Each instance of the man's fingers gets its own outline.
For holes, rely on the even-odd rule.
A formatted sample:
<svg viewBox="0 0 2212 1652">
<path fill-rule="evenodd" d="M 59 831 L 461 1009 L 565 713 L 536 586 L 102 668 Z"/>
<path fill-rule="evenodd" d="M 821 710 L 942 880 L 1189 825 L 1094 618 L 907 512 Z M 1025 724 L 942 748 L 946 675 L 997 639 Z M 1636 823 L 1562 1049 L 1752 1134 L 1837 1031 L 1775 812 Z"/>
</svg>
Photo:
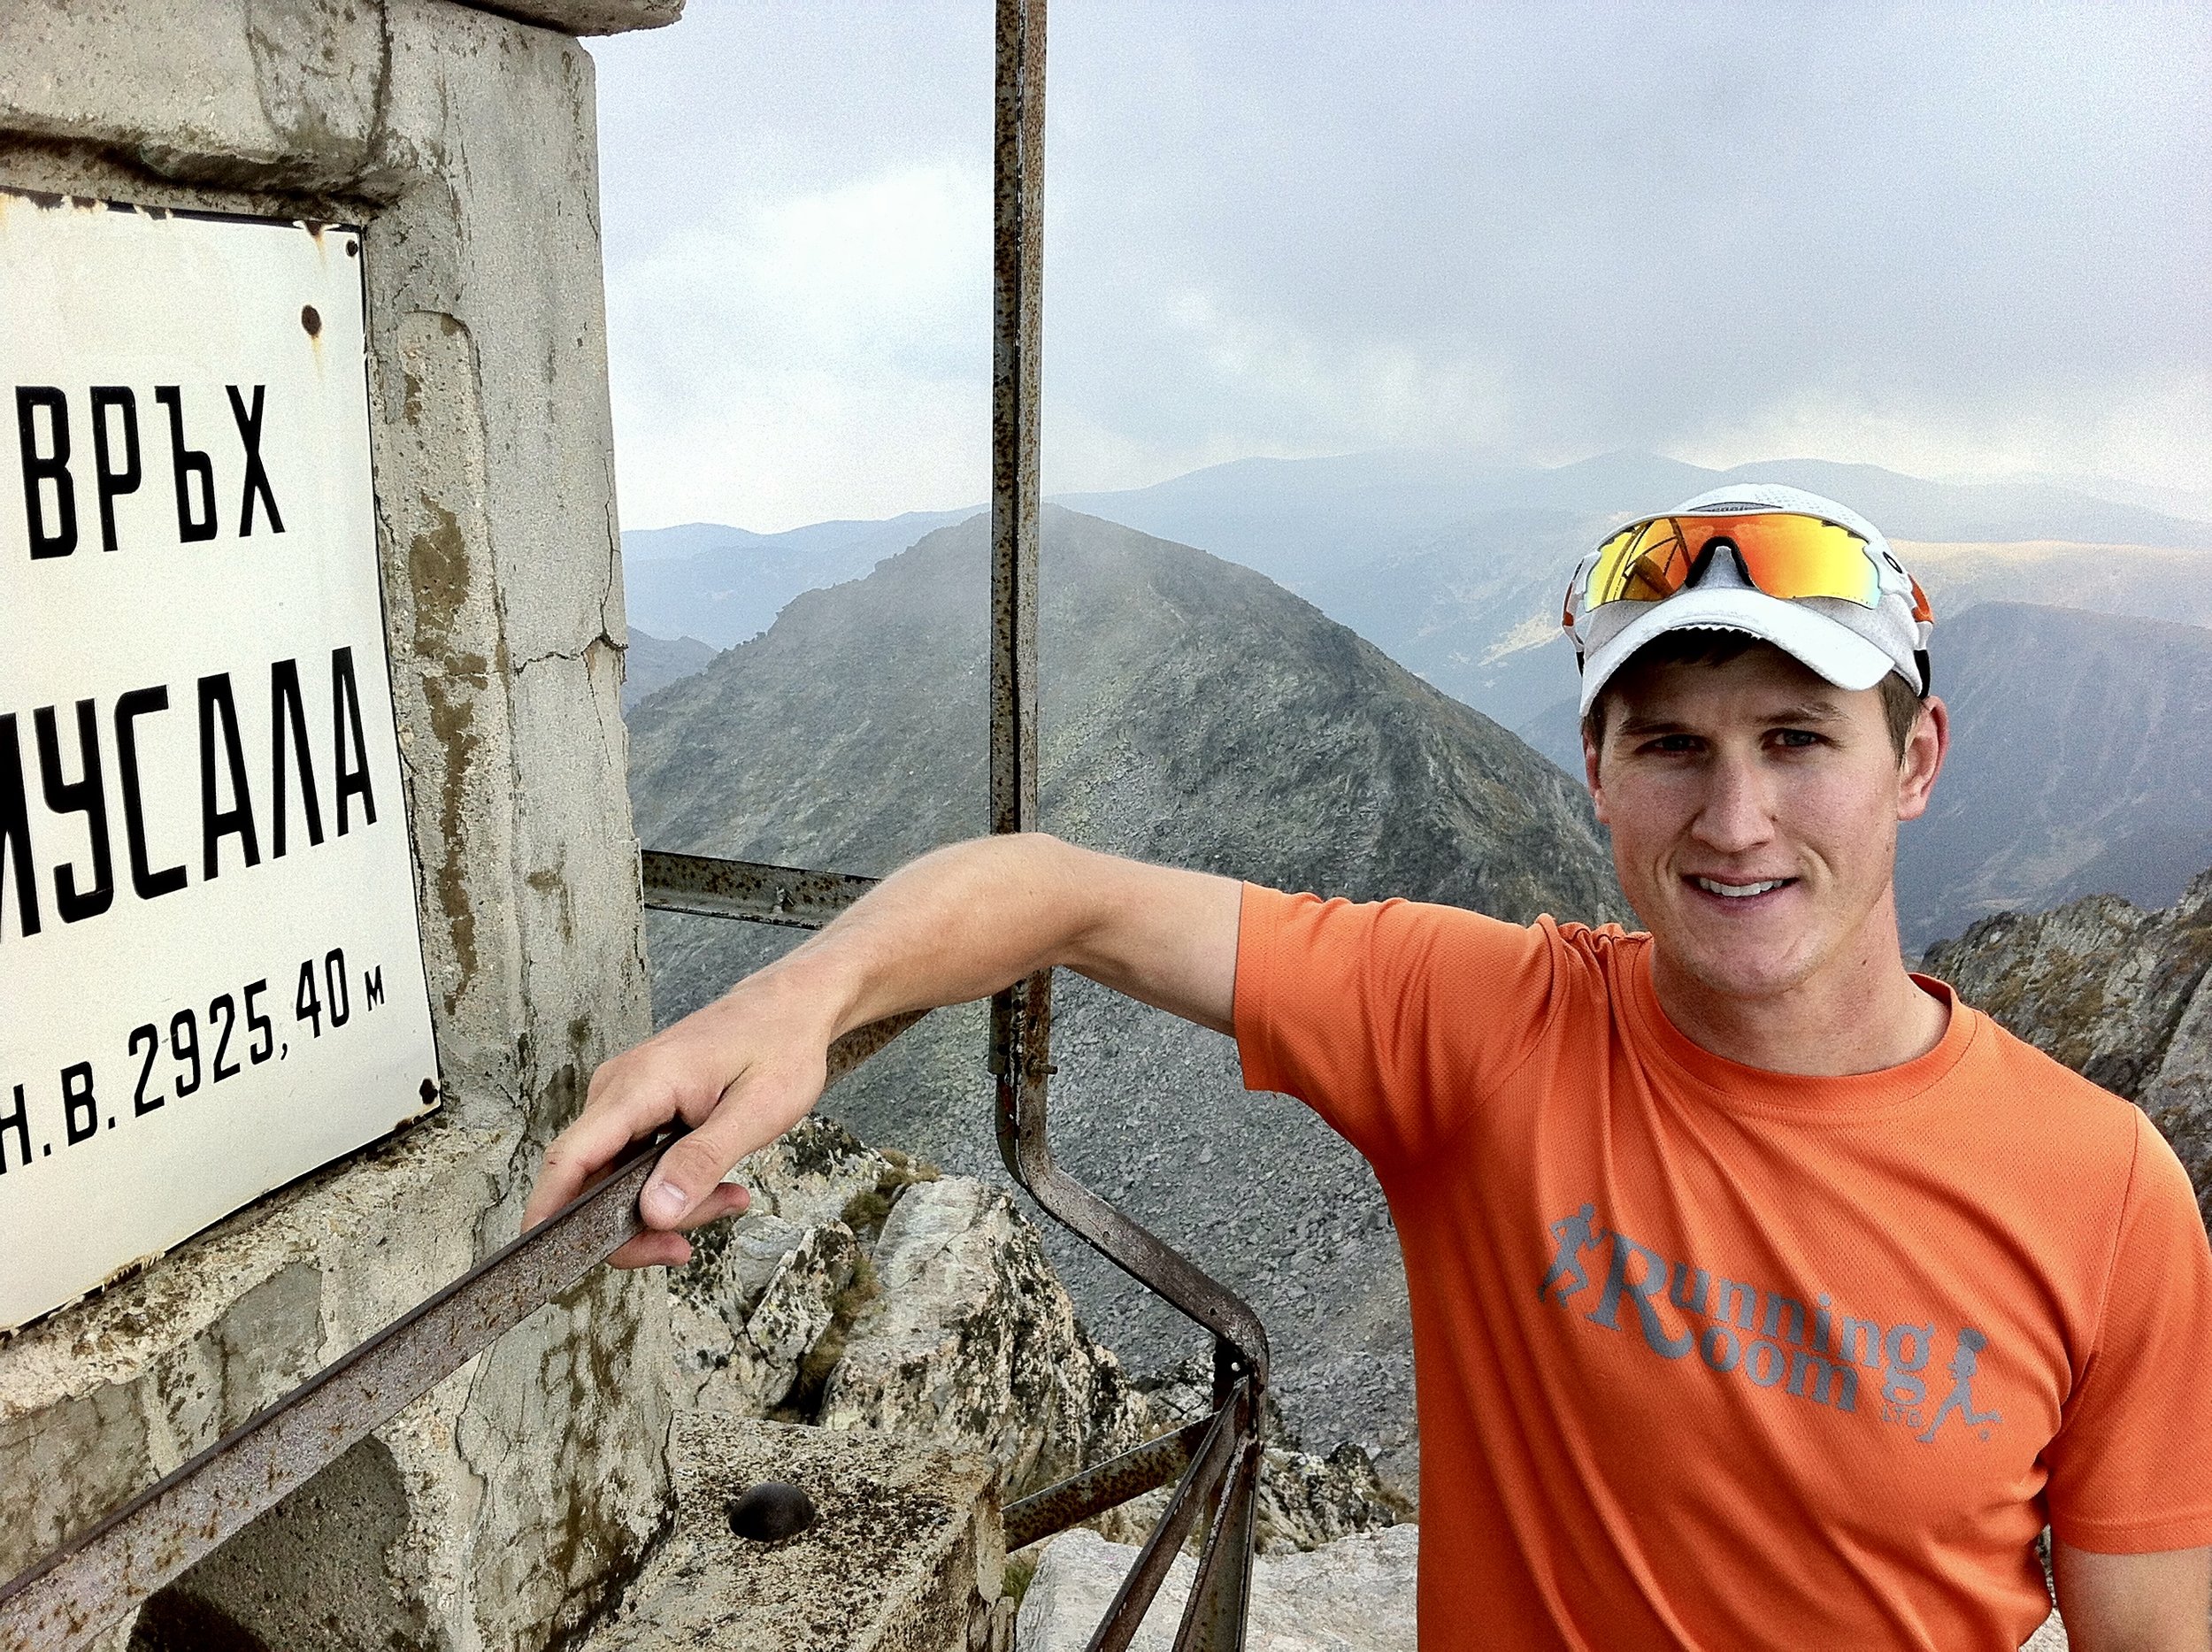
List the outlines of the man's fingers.
<svg viewBox="0 0 2212 1652">
<path fill-rule="evenodd" d="M 701 1125 L 670 1147 L 656 1167 L 641 1198 L 641 1215 L 649 1226 L 663 1230 L 689 1225 L 687 1219 L 741 1157 L 776 1138 L 803 1114 L 819 1095 L 823 1075 L 818 1066 L 810 1078 L 754 1072 L 722 1097 Z"/>
<path fill-rule="evenodd" d="M 680 1266 L 691 1259 L 691 1246 L 680 1233 L 649 1231 L 641 1233 L 616 1250 L 609 1258 L 610 1264 L 618 1268 L 627 1269 L 649 1266 Z"/>
<path fill-rule="evenodd" d="M 626 1269 L 648 1266 L 680 1266 L 691 1260 L 693 1249 L 681 1233 L 648 1228 L 618 1249 L 608 1258 L 611 1266 Z M 749 1204 L 749 1190 L 735 1184 L 721 1184 L 682 1219 L 681 1228 L 688 1230 L 743 1212 Z"/>
<path fill-rule="evenodd" d="M 556 1212 L 585 1189 L 603 1168 L 619 1157 L 632 1142 L 651 1133 L 674 1116 L 673 1102 L 640 1097 L 626 1103 L 589 1107 L 549 1145 L 539 1177 L 524 1211 L 523 1225 L 526 1231 Z"/>
</svg>

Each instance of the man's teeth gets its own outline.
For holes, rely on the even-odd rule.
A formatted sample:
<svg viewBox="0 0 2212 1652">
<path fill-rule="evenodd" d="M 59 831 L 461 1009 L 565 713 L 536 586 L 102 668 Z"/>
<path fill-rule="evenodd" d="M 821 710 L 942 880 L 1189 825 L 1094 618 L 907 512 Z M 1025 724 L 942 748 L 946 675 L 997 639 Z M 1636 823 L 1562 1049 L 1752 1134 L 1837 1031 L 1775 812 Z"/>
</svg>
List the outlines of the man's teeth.
<svg viewBox="0 0 2212 1652">
<path fill-rule="evenodd" d="M 1712 894 L 1730 898 L 1744 898 L 1757 895 L 1783 886 L 1789 880 L 1778 879 L 1740 885 L 1725 884 L 1701 876 L 1694 879 L 1699 887 Z"/>
</svg>

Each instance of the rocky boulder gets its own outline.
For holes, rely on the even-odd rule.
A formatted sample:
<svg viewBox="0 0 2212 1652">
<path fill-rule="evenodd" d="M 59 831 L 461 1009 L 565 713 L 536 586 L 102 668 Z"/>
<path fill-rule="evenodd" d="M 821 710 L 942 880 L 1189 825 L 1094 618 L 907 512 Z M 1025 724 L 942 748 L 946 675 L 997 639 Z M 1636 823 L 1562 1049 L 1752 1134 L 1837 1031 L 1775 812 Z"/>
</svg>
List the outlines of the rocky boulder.
<svg viewBox="0 0 2212 1652">
<path fill-rule="evenodd" d="M 747 1161 L 736 1175 L 754 1194 L 748 1214 L 695 1236 L 694 1262 L 670 1273 L 678 1393 L 694 1409 L 842 1429 L 882 1429 L 986 1453 L 998 1464 L 1010 1501 L 1107 1458 L 1210 1410 L 1210 1372 L 1191 1364 L 1138 1386 L 1084 1325 L 1029 1222 L 1005 1190 L 864 1145 L 834 1123 L 816 1116 Z M 1325 1457 L 1303 1451 L 1271 1402 L 1262 1422 L 1269 1441 L 1262 1478 L 1257 1540 L 1264 1551 L 1300 1549 L 1403 1518 L 1409 1508 L 1384 1489 L 1365 1451 L 1348 1441 Z M 1110 1537 L 1141 1539 L 1166 1495 L 1160 1491 L 1098 1521 Z"/>
<path fill-rule="evenodd" d="M 2188 1168 L 2208 1219 L 2212 1219 L 2212 871 L 2195 877 L 2174 907 L 2146 912 L 2113 895 L 2093 895 L 2043 913 L 2001 913 L 1930 949 L 1922 965 L 2017 1035 L 2102 1086 L 2144 1106 Z"/>
<path fill-rule="evenodd" d="M 920 1434 L 945 1443 L 980 1445 L 1002 1465 L 1007 1496 L 1018 1497 L 1133 1447 L 1153 1432 L 1145 1402 L 1125 1379 L 1118 1358 L 1090 1338 L 1043 1254 L 1036 1233 L 1005 1193 L 971 1178 L 949 1178 L 906 1188 L 889 1213 L 873 1254 L 878 1292 L 849 1331 L 842 1356 L 828 1378 L 817 1420 L 830 1428 L 872 1427 Z"/>
</svg>

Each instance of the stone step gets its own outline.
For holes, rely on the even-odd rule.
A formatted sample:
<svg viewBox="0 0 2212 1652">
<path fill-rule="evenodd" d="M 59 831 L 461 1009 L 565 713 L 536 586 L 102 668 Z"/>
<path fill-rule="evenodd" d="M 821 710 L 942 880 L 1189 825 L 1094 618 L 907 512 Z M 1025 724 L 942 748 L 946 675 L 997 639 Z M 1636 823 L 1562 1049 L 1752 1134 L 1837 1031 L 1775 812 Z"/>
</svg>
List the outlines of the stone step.
<svg viewBox="0 0 2212 1652">
<path fill-rule="evenodd" d="M 1308 1552 L 1256 1556 L 1245 1652 L 1416 1652 L 1415 1586 L 1418 1527 L 1409 1524 L 1338 1540 Z M 1050 1541 L 1021 1602 L 1016 1652 L 1081 1652 L 1139 1553 L 1135 1548 L 1109 1542 L 1088 1530 L 1076 1529 Z M 1171 1652 L 1195 1566 L 1187 1555 L 1178 1559 L 1131 1646 L 1131 1652 Z M 2062 1623 L 2055 1611 L 2022 1652 L 2065 1652 L 2068 1644 Z"/>
<path fill-rule="evenodd" d="M 678 1502 L 673 1528 L 627 1591 L 623 1604 L 583 1642 L 580 1652 L 674 1652 L 675 1648 L 772 1652 L 1011 1652 L 1012 1604 L 1002 1598 L 1004 1560 L 996 1471 L 987 1460 L 898 1434 L 788 1425 L 704 1412 L 680 1412 L 671 1441 Z M 773 1543 L 741 1539 L 732 1531 L 726 1508 L 734 1497 L 762 1481 L 781 1481 L 804 1489 L 819 1512 L 812 1528 Z"/>
<path fill-rule="evenodd" d="M 1415 1584 L 1418 1526 L 1408 1523 L 1333 1541 L 1313 1549 L 1255 1556 L 1246 1652 L 1416 1652 Z M 1017 1641 L 1018 1652 L 1078 1652 L 1087 1644 L 1140 1551 L 1079 1527 L 1051 1540 L 1021 1602 Z M 1131 1645 L 1131 1652 L 1171 1652 L 1195 1567 L 1187 1554 L 1178 1558 Z"/>
</svg>

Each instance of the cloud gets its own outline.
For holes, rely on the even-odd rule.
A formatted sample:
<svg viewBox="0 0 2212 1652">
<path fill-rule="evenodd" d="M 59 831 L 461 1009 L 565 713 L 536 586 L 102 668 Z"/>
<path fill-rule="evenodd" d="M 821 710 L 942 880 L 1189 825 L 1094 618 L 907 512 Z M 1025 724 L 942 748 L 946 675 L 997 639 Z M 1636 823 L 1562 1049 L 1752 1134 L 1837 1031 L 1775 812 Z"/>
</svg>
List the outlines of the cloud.
<svg viewBox="0 0 2212 1652">
<path fill-rule="evenodd" d="M 1631 445 L 1713 460 L 1809 453 L 1927 472 L 2091 471 L 2186 485 L 2212 468 L 2212 7 L 1642 5 L 1598 6 L 1091 5 L 1055 13 L 1048 152 L 1045 471 L 1053 488 L 1133 486 L 1220 458 L 1418 443 L 1545 463 Z M 752 526 L 981 499 L 987 428 L 989 45 L 987 7 L 810 8 L 723 2 L 672 29 L 600 44 L 610 304 L 625 518 L 634 524 L 706 513 Z"/>
<path fill-rule="evenodd" d="M 611 360 L 620 486 L 627 520 L 719 519 L 773 527 L 836 515 L 870 516 L 958 503 L 979 496 L 987 467 L 987 394 L 974 369 L 989 350 L 989 184 L 973 168 L 942 163 L 899 168 L 831 188 L 756 202 L 691 221 L 610 273 L 611 328 L 626 345 Z"/>
</svg>

